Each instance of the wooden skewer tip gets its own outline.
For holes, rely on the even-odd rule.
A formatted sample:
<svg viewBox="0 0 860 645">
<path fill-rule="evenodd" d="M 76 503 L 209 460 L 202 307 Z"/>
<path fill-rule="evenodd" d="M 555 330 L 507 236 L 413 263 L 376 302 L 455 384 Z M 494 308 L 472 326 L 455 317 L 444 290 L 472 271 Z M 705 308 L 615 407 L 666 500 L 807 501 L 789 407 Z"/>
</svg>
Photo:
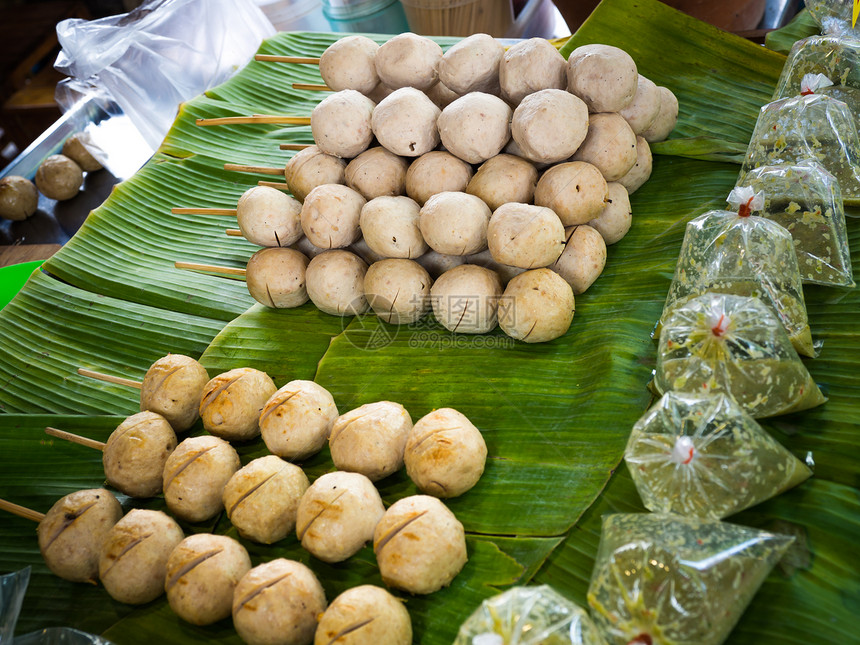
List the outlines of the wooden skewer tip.
<svg viewBox="0 0 860 645">
<path fill-rule="evenodd" d="M 328 92 L 335 91 L 326 85 L 322 84 L 298 83 L 293 83 L 292 88 L 296 90 L 315 91 L 330 91 Z"/>
<path fill-rule="evenodd" d="M 20 517 L 37 522 L 41 522 L 45 518 L 45 514 L 33 510 L 8 501 L 0 498 L 0 510 L 8 512 Z"/>
<path fill-rule="evenodd" d="M 225 267 L 221 266 L 187 262 L 176 261 L 174 264 L 175 268 L 213 273 L 225 275 L 245 276 L 246 270 L 241 268 Z"/>
<path fill-rule="evenodd" d="M 310 125 L 310 117 L 303 117 L 256 114 L 249 116 L 222 117 L 198 119 L 194 122 L 199 126 L 232 125 L 245 124 L 269 124 L 292 125 Z"/>
<path fill-rule="evenodd" d="M 51 427 L 46 427 L 45 430 L 46 434 L 61 439 L 97 450 L 104 451 L 106 444 L 102 442 Z"/>
<path fill-rule="evenodd" d="M 171 214 L 191 214 L 214 215 L 220 215 L 235 216 L 237 212 L 237 209 L 225 208 L 211 208 L 179 207 L 171 208 Z"/>
<path fill-rule="evenodd" d="M 78 368 L 77 373 L 84 376 L 110 383 L 117 384 L 140 389 L 143 384 L 139 381 L 105 374 L 83 368 Z"/>
<path fill-rule="evenodd" d="M 224 170 L 231 171 L 247 172 L 274 175 L 284 175 L 284 169 L 282 168 L 246 165 L 241 164 L 225 163 L 224 166 Z"/>
<path fill-rule="evenodd" d="M 256 61 L 267 62 L 279 62 L 297 64 L 304 64 L 319 65 L 320 59 L 311 57 L 286 56 L 258 54 L 254 56 Z"/>
<path fill-rule="evenodd" d="M 257 182 L 259 186 L 265 186 L 282 190 L 289 190 L 289 186 L 285 183 L 274 182 L 261 180 Z"/>
</svg>

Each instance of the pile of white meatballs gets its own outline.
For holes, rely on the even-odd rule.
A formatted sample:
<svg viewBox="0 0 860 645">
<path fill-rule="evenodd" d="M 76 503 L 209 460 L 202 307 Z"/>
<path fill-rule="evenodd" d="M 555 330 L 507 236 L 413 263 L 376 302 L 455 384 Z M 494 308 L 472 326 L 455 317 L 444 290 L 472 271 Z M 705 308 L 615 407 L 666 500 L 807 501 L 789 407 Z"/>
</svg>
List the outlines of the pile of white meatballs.
<svg viewBox="0 0 860 645">
<path fill-rule="evenodd" d="M 83 133 L 79 133 L 67 138 L 62 147 L 62 153 L 49 156 L 41 162 L 35 176 L 35 184 L 24 176 L 10 175 L 0 178 L 0 218 L 21 221 L 27 219 L 37 211 L 40 192 L 50 199 L 61 201 L 71 199 L 79 193 L 85 174 L 99 170 L 103 167 L 84 145 L 90 143 L 88 136 Z"/>
<path fill-rule="evenodd" d="M 249 189 L 237 202 L 238 227 L 249 241 L 266 247 L 249 260 L 246 277 L 250 295 L 268 307 L 296 307 L 310 299 L 321 311 L 340 316 L 373 311 L 387 323 L 412 324 L 431 310 L 445 329 L 461 333 L 487 333 L 498 325 L 511 337 L 528 342 L 548 341 L 566 333 L 573 319 L 574 295 L 583 293 L 604 270 L 607 246 L 622 239 L 632 222 L 629 195 L 649 179 L 652 163 L 649 143 L 666 138 L 675 125 L 679 106 L 672 92 L 638 74 L 634 60 L 619 48 L 596 44 L 577 48 L 566 61 L 549 42 L 535 37 L 507 49 L 483 33 L 466 38 L 445 52 L 429 39 L 406 32 L 380 46 L 363 36 L 348 36 L 331 45 L 320 58 L 320 73 L 333 93 L 319 103 L 310 116 L 315 145 L 298 152 L 285 166 L 285 181 L 293 196 L 263 185 Z"/>
<path fill-rule="evenodd" d="M 153 363 L 141 384 L 140 412 L 126 419 L 110 436 L 103 451 L 106 481 L 128 496 L 142 498 L 163 494 L 168 510 L 178 519 L 193 523 L 212 520 L 223 510 L 243 538 L 268 545 L 295 533 L 302 546 L 319 560 L 331 563 L 345 561 L 371 540 L 381 576 L 387 586 L 415 594 L 429 594 L 448 585 L 468 561 L 464 527 L 439 498 L 457 497 L 473 487 L 483 473 L 488 450 L 481 433 L 461 412 L 448 408 L 437 409 L 414 423 L 402 405 L 388 401 L 370 403 L 340 415 L 330 392 L 312 381 L 294 380 L 278 390 L 269 375 L 252 368 L 234 369 L 210 379 L 205 369 L 191 357 L 171 354 Z M 365 584 L 339 595 L 328 608 L 322 586 L 309 568 L 297 561 L 277 559 L 252 568 L 247 550 L 236 540 L 224 535 L 198 534 L 186 537 L 174 518 L 160 511 L 134 509 L 124 516 L 116 498 L 105 488 L 67 494 L 52 507 L 38 527 L 39 547 L 49 568 L 60 577 L 77 582 L 101 582 L 113 599 L 130 604 L 148 603 L 165 592 L 171 608 L 185 621 L 204 626 L 231 616 L 240 638 L 252 645 L 327 645 L 349 631 L 352 645 L 411 645 L 411 620 L 401 601 L 380 587 Z M 386 509 L 374 483 L 404 467 L 423 495 L 404 497 Z M 327 442 L 337 471 L 324 474 L 312 483 L 295 463 L 320 451 Z M 271 454 L 242 465 L 230 441 L 246 441 L 261 435 Z M 190 428 L 200 417 L 208 434 L 177 441 L 176 433 Z"/>
</svg>

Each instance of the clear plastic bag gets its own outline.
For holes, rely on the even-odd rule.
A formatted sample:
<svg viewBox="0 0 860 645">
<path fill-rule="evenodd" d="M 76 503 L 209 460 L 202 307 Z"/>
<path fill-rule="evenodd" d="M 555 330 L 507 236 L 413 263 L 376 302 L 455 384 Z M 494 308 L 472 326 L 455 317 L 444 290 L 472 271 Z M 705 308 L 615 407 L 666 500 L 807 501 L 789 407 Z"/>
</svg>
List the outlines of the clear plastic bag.
<svg viewBox="0 0 860 645">
<path fill-rule="evenodd" d="M 112 645 L 112 642 L 96 635 L 70 628 L 60 627 L 55 628 L 49 628 L 38 631 L 28 633 L 15 639 L 13 645 Z"/>
<path fill-rule="evenodd" d="M 816 160 L 828 170 L 839 182 L 844 200 L 857 202 L 860 198 L 860 142 L 853 115 L 845 103 L 824 94 L 809 95 L 777 100 L 762 107 L 747 151 L 738 182 L 743 182 L 744 176 L 753 169 L 767 165 L 795 164 L 806 159 Z"/>
<path fill-rule="evenodd" d="M 792 234 L 802 282 L 849 287 L 855 286 L 853 277 L 841 190 L 834 177 L 815 161 L 807 160 L 796 165 L 763 166 L 747 173 L 739 186 L 748 186 L 764 195 L 764 203 L 758 214 L 783 226 Z"/>
<path fill-rule="evenodd" d="M 860 34 L 857 29 L 852 28 L 852 20 L 853 0 L 806 0 L 805 4 L 810 14 L 820 26 L 823 33 L 839 36 L 856 36 Z"/>
<path fill-rule="evenodd" d="M 697 394 L 668 392 L 634 425 L 625 453 L 625 461 L 644 504 L 650 511 L 713 519 L 720 519 L 771 498 L 805 481 L 812 473 L 807 466 L 764 431 L 754 419 L 742 410 L 734 400 L 723 394 Z"/>
<path fill-rule="evenodd" d="M 860 115 L 860 40 L 853 38 L 844 38 L 833 36 L 814 36 L 798 41 L 793 45 L 774 94 L 773 100 L 799 96 L 802 92 L 801 85 L 805 76 L 812 74 L 822 74 L 831 81 L 832 85 L 819 88 L 814 93 L 829 96 L 845 103 L 855 118 L 855 126 Z"/>
<path fill-rule="evenodd" d="M 106 94 L 118 103 L 153 149 L 158 147 L 172 124 L 179 104 L 224 81 L 249 61 L 263 39 L 275 34 L 271 24 L 253 0 L 151 0 L 129 13 L 88 21 L 77 19 L 63 20 L 56 27 L 62 49 L 54 67 L 73 78 L 58 86 L 58 100 L 67 109 L 71 107 L 68 102 L 95 94 Z"/>
<path fill-rule="evenodd" d="M 24 597 L 29 583 L 31 570 L 29 566 L 17 571 L 0 576 L 0 643 L 11 643 Z"/>
<path fill-rule="evenodd" d="M 717 645 L 723 643 L 763 581 L 791 544 L 793 538 L 713 520 L 701 520 L 661 514 L 618 514 L 604 517 L 600 543 L 588 593 L 593 619 L 611 645 Z"/>
<path fill-rule="evenodd" d="M 769 308 L 756 298 L 714 293 L 708 293 L 692 299 L 674 309 L 665 322 L 660 338 L 658 349 L 655 385 L 660 394 L 670 391 L 698 393 L 723 393 L 732 397 L 751 416 L 759 418 L 794 412 L 814 407 L 826 401 L 793 348 L 785 330 Z"/>
<path fill-rule="evenodd" d="M 805 304 L 797 258 L 791 234 L 777 223 L 757 216 L 750 216 L 749 206 L 744 204 L 743 212 L 711 211 L 690 221 L 687 225 L 673 279 L 669 289 L 662 316 L 655 331 L 655 337 L 660 334 L 668 316 L 677 308 L 690 299 L 710 291 L 759 298 L 773 310 L 788 333 L 793 345 L 800 353 L 811 356 L 815 355 Z"/>
<path fill-rule="evenodd" d="M 453 645 L 606 645 L 585 610 L 562 596 L 548 585 L 541 586 L 514 587 L 503 593 L 486 600 L 462 625 Z"/>
</svg>

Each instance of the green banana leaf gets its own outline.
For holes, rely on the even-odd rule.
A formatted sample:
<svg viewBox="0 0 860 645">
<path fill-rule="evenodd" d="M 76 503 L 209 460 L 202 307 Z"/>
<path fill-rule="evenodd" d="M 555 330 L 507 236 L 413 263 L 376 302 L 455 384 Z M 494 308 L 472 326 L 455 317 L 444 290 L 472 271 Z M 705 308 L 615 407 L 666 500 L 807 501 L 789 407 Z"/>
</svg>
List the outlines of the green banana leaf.
<svg viewBox="0 0 860 645">
<path fill-rule="evenodd" d="M 43 512 L 63 493 L 104 484 L 99 452 L 46 437 L 43 427 L 52 425 L 103 441 L 124 416 L 137 411 L 137 391 L 77 375 L 78 366 L 139 380 L 151 362 L 170 351 L 199 357 L 211 374 L 241 365 L 265 369 L 279 386 L 292 379 L 313 379 L 330 389 L 341 412 L 380 398 L 402 402 L 416 419 L 435 407 L 452 406 L 466 413 L 483 431 L 490 449 L 486 472 L 477 487 L 449 504 L 467 530 L 470 560 L 450 588 L 424 597 L 405 596 L 419 644 L 450 643 L 460 623 L 481 600 L 508 586 L 532 580 L 550 583 L 583 604 L 604 512 L 642 509 L 620 458 L 631 426 L 651 401 L 645 386 L 656 359 L 649 333 L 661 310 L 687 220 L 721 206 L 734 181 L 760 106 L 770 98 L 785 57 L 698 22 L 653 0 L 605 0 L 562 51 L 590 42 L 617 44 L 632 53 L 642 73 L 675 91 L 680 103 L 679 125 L 669 141 L 656 145 L 653 178 L 631 198 L 635 221 L 627 238 L 610 248 L 606 271 L 587 293 L 577 297 L 575 322 L 565 337 L 535 347 L 516 342 L 497 331 L 481 337 L 449 335 L 432 318 L 400 329 L 367 316 L 339 320 L 307 305 L 294 310 L 269 310 L 253 303 L 241 281 L 173 268 L 176 260 L 241 267 L 255 247 L 223 232 L 236 224 L 230 217 L 171 215 L 173 206 L 231 206 L 247 187 L 271 176 L 223 171 L 224 162 L 281 167 L 292 153 L 278 150 L 279 142 L 311 142 L 308 126 L 195 126 L 195 118 L 267 113 L 307 116 L 322 94 L 290 89 L 292 82 L 322 82 L 315 67 L 252 62 L 232 80 L 183 105 L 159 153 L 133 178 L 119 186 L 76 235 L 0 314 L 0 448 L 0 496 Z M 797 489 L 736 517 L 733 521 L 797 534 L 799 545 L 768 580 L 730 639 L 730 644 L 850 642 L 860 603 L 858 564 L 851 548 L 860 536 L 858 456 L 860 343 L 855 330 L 860 303 L 858 292 L 812 287 L 806 293 L 814 336 L 824 344 L 820 358 L 806 363 L 831 400 L 817 410 L 769 421 L 768 429 L 801 459 L 811 451 L 817 476 Z M 118 643 L 239 641 L 228 620 L 207 628 L 191 627 L 172 614 L 163 599 L 135 609 L 112 601 L 99 587 L 67 583 L 52 576 L 40 560 L 32 521 L 6 516 L 0 523 L 0 573 L 32 565 L 33 577 L 19 623 L 19 632 L 55 625 L 70 625 L 101 634 Z M 278 556 L 299 559 L 314 568 L 330 599 L 353 584 L 381 581 L 369 547 L 339 566 L 312 559 L 292 536 L 271 547 L 244 542 L 256 564 Z M 262 44 L 261 53 L 319 56 L 336 34 L 281 34 Z M 378 483 L 386 504 L 417 491 L 402 471 Z M 311 479 L 335 469 L 326 450 L 302 464 Z M 186 532 L 212 530 L 236 536 L 225 517 L 205 525 L 184 525 Z M 237 447 L 244 463 L 267 452 L 259 440 Z M 125 507 L 164 508 L 161 498 L 139 502 L 120 497 Z M 850 242 L 855 259 L 860 255 L 860 230 L 851 225 Z"/>
<path fill-rule="evenodd" d="M 811 15 L 805 8 L 793 18 L 788 24 L 781 28 L 768 33 L 766 37 L 766 46 L 770 49 L 779 53 L 788 54 L 793 44 L 798 40 L 811 36 L 820 34 L 820 28 Z"/>
</svg>

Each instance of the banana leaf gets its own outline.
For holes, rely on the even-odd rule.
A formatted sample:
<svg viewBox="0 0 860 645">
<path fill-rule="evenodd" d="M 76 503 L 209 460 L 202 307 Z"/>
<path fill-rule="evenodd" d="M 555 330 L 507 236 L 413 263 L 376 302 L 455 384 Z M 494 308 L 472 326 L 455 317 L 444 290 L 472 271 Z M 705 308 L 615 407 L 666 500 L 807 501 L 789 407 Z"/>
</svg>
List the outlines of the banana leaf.
<svg viewBox="0 0 860 645">
<path fill-rule="evenodd" d="M 45 437 L 46 424 L 103 440 L 122 418 L 137 410 L 136 391 L 76 375 L 77 366 L 139 379 L 152 361 L 170 351 L 198 356 L 211 374 L 241 365 L 265 369 L 280 385 L 294 378 L 313 379 L 330 389 L 341 412 L 377 399 L 401 401 L 415 419 L 440 405 L 461 409 L 485 432 L 490 457 L 484 477 L 473 490 L 449 503 L 467 530 L 470 561 L 450 588 L 424 597 L 406 597 L 418 643 L 450 643 L 461 622 L 481 600 L 516 582 L 545 581 L 582 603 L 596 548 L 601 513 L 642 507 L 620 462 L 629 430 L 651 400 L 645 388 L 656 354 L 648 333 L 661 312 L 687 220 L 724 204 L 761 105 L 770 99 L 785 57 L 698 22 L 653 0 L 605 0 L 562 51 L 590 42 L 606 42 L 628 49 L 645 75 L 675 91 L 680 103 L 679 126 L 668 142 L 656 146 L 652 179 L 631 197 L 635 223 L 626 238 L 610 248 L 606 272 L 579 298 L 573 327 L 564 337 L 535 347 L 512 341 L 497 331 L 481 337 L 451 336 L 431 318 L 409 327 L 392 327 L 370 316 L 341 319 L 323 315 L 310 305 L 282 312 L 254 305 L 240 280 L 174 269 L 176 259 L 241 267 L 255 247 L 223 233 L 235 223 L 228 217 L 171 215 L 172 206 L 232 206 L 244 189 L 267 176 L 223 171 L 225 161 L 281 167 L 292 153 L 279 151 L 278 142 L 311 142 L 308 126 L 195 126 L 195 118 L 262 113 L 307 115 L 323 95 L 290 89 L 291 82 L 321 82 L 315 67 L 252 62 L 232 80 L 181 106 L 175 123 L 158 153 L 135 177 L 119 186 L 76 235 L 0 314 L 0 445 L 0 496 L 44 512 L 62 494 L 105 483 L 98 452 Z M 812 451 L 817 476 L 796 490 L 736 517 L 737 522 L 794 532 L 802 545 L 767 582 L 728 642 L 851 642 L 858 601 L 858 565 L 849 548 L 860 538 L 857 463 L 859 341 L 854 327 L 860 304 L 858 293 L 812 286 L 806 294 L 814 336 L 824 343 L 820 359 L 806 363 L 831 400 L 814 411 L 770 421 L 771 432 L 800 458 Z M 239 641 L 228 620 L 207 628 L 191 627 L 172 614 L 163 598 L 138 609 L 114 603 L 102 589 L 57 580 L 40 561 L 32 522 L 5 516 L 0 524 L 0 572 L 31 565 L 34 569 L 18 631 L 65 624 L 102 634 L 117 643 Z M 255 563 L 278 557 L 298 558 L 316 570 L 329 599 L 352 584 L 381 581 L 368 547 L 345 563 L 330 566 L 312 558 L 290 537 L 267 547 L 244 542 Z M 336 34 L 280 34 L 262 44 L 261 53 L 319 56 Z M 378 483 L 386 505 L 416 491 L 403 472 Z M 311 479 L 335 469 L 326 450 L 302 464 Z M 184 525 L 186 532 L 211 530 L 236 536 L 224 517 L 206 525 Z M 259 440 L 238 447 L 244 463 L 267 452 Z M 121 499 L 124 506 L 164 507 L 160 498 L 143 502 Z M 860 253 L 860 230 L 849 232 L 855 259 Z"/>
<path fill-rule="evenodd" d="M 820 27 L 812 17 L 808 10 L 804 9 L 793 18 L 788 24 L 781 28 L 770 32 L 766 36 L 766 46 L 770 49 L 779 53 L 788 54 L 793 44 L 798 40 L 811 36 L 820 34 Z"/>
</svg>

